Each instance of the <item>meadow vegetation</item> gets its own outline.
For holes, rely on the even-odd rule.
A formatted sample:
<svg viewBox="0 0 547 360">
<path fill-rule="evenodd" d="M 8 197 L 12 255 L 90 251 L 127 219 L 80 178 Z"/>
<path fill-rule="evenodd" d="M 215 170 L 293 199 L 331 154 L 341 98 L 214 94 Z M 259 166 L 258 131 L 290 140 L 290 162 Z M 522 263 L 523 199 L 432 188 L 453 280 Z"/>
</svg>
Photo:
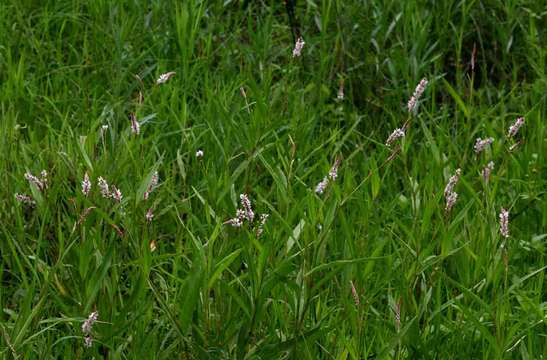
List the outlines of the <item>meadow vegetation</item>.
<svg viewBox="0 0 547 360">
<path fill-rule="evenodd" d="M 546 359 L 545 245 L 547 237 L 546 107 L 547 7 L 538 0 L 417 1 L 305 0 L 271 1 L 7 0 L 0 2 L 0 104 L 0 359 Z"/>
</svg>

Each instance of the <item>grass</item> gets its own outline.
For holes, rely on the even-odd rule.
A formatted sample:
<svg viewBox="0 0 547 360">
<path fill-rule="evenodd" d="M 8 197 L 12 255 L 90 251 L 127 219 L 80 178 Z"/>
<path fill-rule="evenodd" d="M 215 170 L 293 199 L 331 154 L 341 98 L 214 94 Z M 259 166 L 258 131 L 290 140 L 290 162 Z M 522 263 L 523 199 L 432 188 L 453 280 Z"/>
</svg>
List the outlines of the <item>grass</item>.
<svg viewBox="0 0 547 360">
<path fill-rule="evenodd" d="M 1 268 L 0 357 L 7 359 L 193 359 L 422 359 L 546 359 L 545 241 L 547 236 L 546 169 L 546 10 L 541 1 L 297 1 L 291 28 L 283 2 L 239 1 L 7 1 L 0 3 L 0 147 L 0 230 Z M 256 214 L 270 214 L 261 237 L 256 234 L 257 221 L 235 228 L 224 223 L 235 216 L 241 192 L 249 195 Z M 457 168 L 463 172 L 455 190 L 460 196 L 450 212 L 445 211 L 444 187 Z M 423 77 L 430 81 L 415 114 L 408 114 L 406 103 Z M 103 198 L 96 184 L 99 176 L 122 190 L 122 202 Z M 337 159 L 341 160 L 336 181 L 331 181 L 323 195 L 313 191 Z M 91 332 L 93 344 L 86 348 L 81 325 L 94 310 L 100 315 Z M 27 171 L 37 176 L 45 168 L 49 186 L 44 192 L 24 179 Z M 408 122 L 407 135 L 388 148 L 384 144 L 390 132 Z M 502 208 L 509 209 L 509 239 L 500 236 L 498 215 Z M 508 127 L 521 115 L 526 119 L 516 138 L 507 138 Z M 477 137 L 496 140 L 478 156 L 473 149 Z M 297 34 L 306 40 L 301 57 L 291 57 Z M 144 195 L 156 170 L 161 181 L 145 202 Z M 140 135 L 132 134 L 128 115 L 134 112 L 141 125 Z M 489 181 L 484 182 L 479 174 L 489 161 L 496 163 Z M 94 186 L 86 197 L 80 186 L 86 171 Z M 167 83 L 155 85 L 160 73 L 177 72 Z M 32 196 L 33 207 L 15 200 L 16 193 Z M 344 100 L 335 100 L 343 83 Z M 144 217 L 152 209 L 153 221 Z"/>
</svg>

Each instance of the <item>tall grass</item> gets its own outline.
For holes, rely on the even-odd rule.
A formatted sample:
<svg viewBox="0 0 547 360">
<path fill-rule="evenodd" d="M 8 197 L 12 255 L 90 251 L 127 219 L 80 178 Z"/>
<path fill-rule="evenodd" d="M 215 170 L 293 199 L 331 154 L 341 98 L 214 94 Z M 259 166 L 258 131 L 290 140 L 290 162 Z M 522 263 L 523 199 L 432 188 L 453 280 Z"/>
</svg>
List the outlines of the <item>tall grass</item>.
<svg viewBox="0 0 547 360">
<path fill-rule="evenodd" d="M 237 358 L 256 359 L 419 359 L 545 359 L 545 245 L 547 222 L 545 147 L 546 82 L 546 11 L 541 1 L 297 1 L 290 22 L 284 2 L 226 1 L 6 1 L 0 3 L 0 172 L 0 230 L 1 268 L 0 357 L 8 359 L 106 358 L 111 359 Z M 236 228 L 227 223 L 240 206 L 240 193 L 248 194 L 257 218 Z M 459 198 L 446 212 L 445 186 L 458 167 L 462 174 L 454 189 Z M 430 80 L 414 114 L 407 111 L 407 102 L 423 77 Z M 99 176 L 122 192 L 119 200 L 102 196 L 97 184 Z M 46 169 L 48 185 L 44 190 L 24 179 L 26 171 L 38 176 Z M 314 190 L 339 160 L 338 172 L 321 195 Z M 509 238 L 500 234 L 500 209 L 509 210 Z M 388 147 L 385 140 L 395 128 L 405 128 L 405 136 Z M 508 128 L 520 116 L 526 120 L 516 137 L 507 137 Z M 300 57 L 293 57 L 294 33 L 306 41 Z M 474 152 L 476 138 L 494 138 L 480 155 Z M 491 160 L 495 164 L 488 182 L 480 174 Z M 81 190 L 86 172 L 93 186 L 87 196 Z M 130 113 L 140 122 L 140 134 L 132 133 Z M 161 73 L 177 72 L 164 84 L 156 84 Z M 261 213 L 269 214 L 261 235 L 257 235 Z M 19 203 L 14 194 L 27 194 L 34 204 Z M 81 327 L 96 310 L 98 321 Z M 148 186 L 158 171 L 158 187 Z"/>
</svg>

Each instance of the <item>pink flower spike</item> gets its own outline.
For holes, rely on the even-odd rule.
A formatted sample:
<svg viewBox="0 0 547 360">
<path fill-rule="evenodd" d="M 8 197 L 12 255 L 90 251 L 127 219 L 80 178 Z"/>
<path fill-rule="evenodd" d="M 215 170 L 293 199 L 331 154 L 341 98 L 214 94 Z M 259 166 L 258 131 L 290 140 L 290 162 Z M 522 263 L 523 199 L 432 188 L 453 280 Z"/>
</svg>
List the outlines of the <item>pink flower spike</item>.
<svg viewBox="0 0 547 360">
<path fill-rule="evenodd" d="M 475 153 L 478 154 L 483 151 L 486 147 L 493 143 L 494 139 L 495 138 L 490 137 L 483 140 L 484 139 L 477 138 L 474 147 Z"/>
<path fill-rule="evenodd" d="M 502 208 L 499 215 L 500 227 L 500 232 L 503 237 L 508 238 L 509 236 L 509 211 L 503 208 Z"/>
<path fill-rule="evenodd" d="M 409 112 L 415 112 L 417 108 L 418 102 L 418 101 L 424 92 L 428 84 L 428 80 L 424 77 L 417 86 L 412 96 L 409 101 L 408 100 L 407 107 Z"/>
<path fill-rule="evenodd" d="M 111 197 L 111 192 L 110 194 L 109 186 L 107 182 L 104 178 L 100 177 L 97 180 L 97 184 L 100 190 L 101 194 L 104 198 L 108 198 Z"/>
<path fill-rule="evenodd" d="M 405 135 L 405 133 L 404 128 L 397 128 L 392 132 L 386 141 L 386 146 L 389 146 L 394 142 L 400 138 L 404 137 Z"/>
<path fill-rule="evenodd" d="M 84 178 L 82 182 L 82 192 L 86 198 L 89 194 L 92 185 L 87 172 L 84 174 Z"/>
<path fill-rule="evenodd" d="M 507 137 L 514 137 L 522 126 L 523 126 L 525 122 L 525 118 L 524 117 L 520 117 L 516 119 L 516 120 L 509 128 Z"/>
<path fill-rule="evenodd" d="M 305 43 L 302 37 L 299 37 L 296 42 L 292 54 L 293 58 L 302 56 L 301 55 L 301 52 L 305 44 Z"/>
<path fill-rule="evenodd" d="M 149 208 L 145 216 L 146 220 L 146 221 L 150 223 L 153 220 L 154 216 L 154 212 L 153 214 L 154 209 L 152 207 L 150 208 Z"/>
<path fill-rule="evenodd" d="M 122 194 L 120 190 L 117 187 L 113 186 L 112 185 L 112 190 L 111 197 L 116 201 L 120 203 L 122 200 L 123 195 Z"/>
</svg>

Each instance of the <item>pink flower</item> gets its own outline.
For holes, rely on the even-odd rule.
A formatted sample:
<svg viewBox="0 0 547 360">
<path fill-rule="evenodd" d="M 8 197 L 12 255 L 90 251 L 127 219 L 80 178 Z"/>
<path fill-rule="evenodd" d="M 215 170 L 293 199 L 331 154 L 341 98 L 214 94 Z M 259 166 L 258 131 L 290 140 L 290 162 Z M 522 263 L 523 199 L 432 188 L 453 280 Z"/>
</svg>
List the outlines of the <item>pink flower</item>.
<svg viewBox="0 0 547 360">
<path fill-rule="evenodd" d="M 401 138 L 405 136 L 405 132 L 403 128 L 397 128 L 392 132 L 386 141 L 386 146 L 389 146 L 394 142 L 400 138 Z"/>
<path fill-rule="evenodd" d="M 256 237 L 258 238 L 262 235 L 264 228 L 264 226 L 269 216 L 269 214 L 261 214 L 259 224 L 256 230 Z"/>
<path fill-rule="evenodd" d="M 520 117 L 516 119 L 516 120 L 509 128 L 507 137 L 514 137 L 522 126 L 523 126 L 525 122 L 525 118 L 524 117 Z"/>
<path fill-rule="evenodd" d="M 101 194 L 104 198 L 108 198 L 111 197 L 111 192 L 110 194 L 109 186 L 107 182 L 104 178 L 100 177 L 97 180 L 97 184 L 100 190 Z"/>
<path fill-rule="evenodd" d="M 89 194 L 92 185 L 87 172 L 84 174 L 84 178 L 82 182 L 82 192 L 86 198 Z"/>
<path fill-rule="evenodd" d="M 420 81 L 420 82 L 417 86 L 412 96 L 409 101 L 408 100 L 407 107 L 409 112 L 414 112 L 417 108 L 418 101 L 422 95 L 426 88 L 428 84 L 428 80 L 425 78 Z"/>
<path fill-rule="evenodd" d="M 151 207 L 152 208 L 149 208 L 145 216 L 145 217 L 147 221 L 147 222 L 151 222 L 152 221 L 154 217 L 154 213 L 152 212 L 155 210 Z"/>
<path fill-rule="evenodd" d="M 457 184 L 461 175 L 461 169 L 458 168 L 453 176 L 451 176 L 445 188 L 444 193 L 445 199 L 446 201 L 445 210 L 448 214 L 456 202 L 458 197 L 458 195 L 454 190 L 455 185 Z"/>
<path fill-rule="evenodd" d="M 33 206 L 36 204 L 34 200 L 29 195 L 16 193 L 15 195 L 15 199 L 20 203 L 28 205 Z"/>
<path fill-rule="evenodd" d="M 118 202 L 121 202 L 123 197 L 121 192 L 116 186 L 112 186 L 112 190 L 111 197 Z"/>
<path fill-rule="evenodd" d="M 48 186 L 47 175 L 48 175 L 46 171 L 42 170 L 40 179 L 29 172 L 26 172 L 24 175 L 25 179 L 31 184 L 34 184 L 40 191 L 44 191 Z"/>
<path fill-rule="evenodd" d="M 292 54 L 293 58 L 302 56 L 301 55 L 301 52 L 305 44 L 305 43 L 302 37 L 299 37 L 296 42 Z"/>
<path fill-rule="evenodd" d="M 509 211 L 503 208 L 502 208 L 499 215 L 500 227 L 500 232 L 503 237 L 508 238 L 509 236 Z"/>
<path fill-rule="evenodd" d="M 482 177 L 485 182 L 488 182 L 492 171 L 493 171 L 494 167 L 494 162 L 490 161 L 487 165 L 482 171 Z"/>
<path fill-rule="evenodd" d="M 493 143 L 494 139 L 495 138 L 490 137 L 483 140 L 479 138 L 477 138 L 474 146 L 475 153 L 478 154 L 483 151 L 486 147 L 487 146 Z"/>
</svg>

